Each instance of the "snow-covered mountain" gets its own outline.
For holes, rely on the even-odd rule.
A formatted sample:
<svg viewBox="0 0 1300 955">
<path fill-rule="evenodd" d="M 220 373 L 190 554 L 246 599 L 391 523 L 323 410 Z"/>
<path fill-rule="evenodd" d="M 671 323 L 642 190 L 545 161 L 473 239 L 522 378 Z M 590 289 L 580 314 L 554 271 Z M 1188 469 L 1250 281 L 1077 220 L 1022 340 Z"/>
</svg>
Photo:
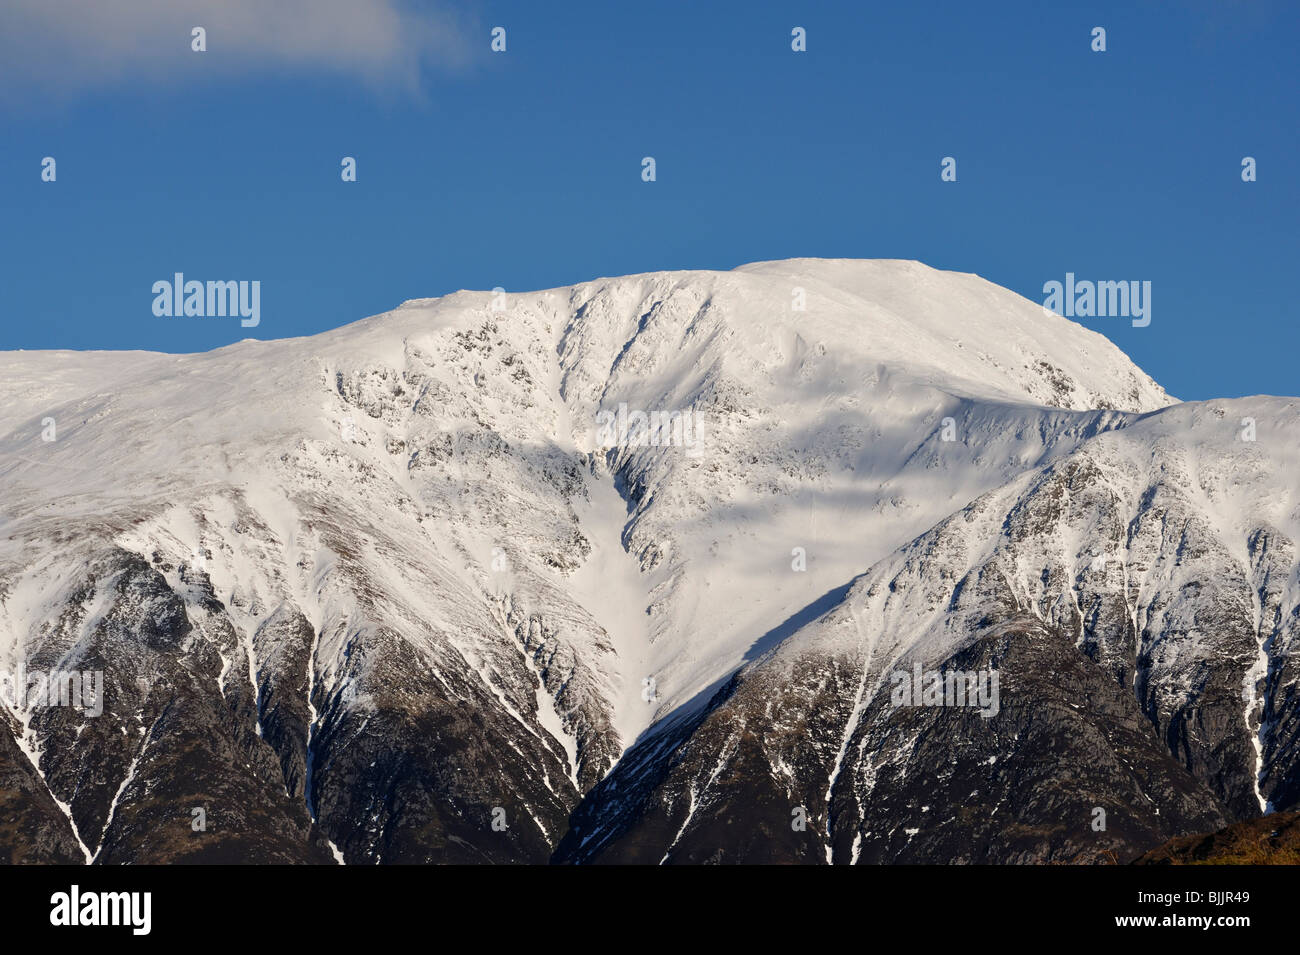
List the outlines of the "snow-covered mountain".
<svg viewBox="0 0 1300 955">
<path fill-rule="evenodd" d="M 7 701 L 0 747 L 0 848 L 14 861 L 1029 861 L 1133 856 L 1179 833 L 1207 830 L 1299 799 L 1292 649 L 1298 615 L 1296 399 L 1176 403 L 1103 337 L 981 279 L 902 261 L 790 260 L 719 272 L 648 273 L 524 295 L 463 292 L 402 307 L 313 338 L 241 343 L 206 354 L 0 352 L 0 668 L 13 672 L 103 671 L 102 715 L 24 697 Z M 999 712 L 891 704 L 891 676 L 914 667 L 999 672 Z M 653 442 L 630 421 L 673 421 Z"/>
</svg>

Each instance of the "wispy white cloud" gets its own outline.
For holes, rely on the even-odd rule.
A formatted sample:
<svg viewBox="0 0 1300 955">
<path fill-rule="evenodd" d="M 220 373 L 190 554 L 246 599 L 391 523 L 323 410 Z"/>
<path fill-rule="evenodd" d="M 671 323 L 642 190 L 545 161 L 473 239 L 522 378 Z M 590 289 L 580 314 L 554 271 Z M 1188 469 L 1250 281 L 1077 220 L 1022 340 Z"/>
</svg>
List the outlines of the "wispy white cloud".
<svg viewBox="0 0 1300 955">
<path fill-rule="evenodd" d="M 61 0 L 4 0 L 0 31 L 0 81 L 10 94 L 74 94 L 88 90 L 134 83 L 182 84 L 200 77 L 236 76 L 268 71 L 351 76 L 376 87 L 418 89 L 422 71 L 429 67 L 453 67 L 468 61 L 470 49 L 463 30 L 448 9 L 392 0 Z M 207 53 L 195 53 L 191 47 L 191 32 L 196 26 L 206 29 Z"/>
</svg>

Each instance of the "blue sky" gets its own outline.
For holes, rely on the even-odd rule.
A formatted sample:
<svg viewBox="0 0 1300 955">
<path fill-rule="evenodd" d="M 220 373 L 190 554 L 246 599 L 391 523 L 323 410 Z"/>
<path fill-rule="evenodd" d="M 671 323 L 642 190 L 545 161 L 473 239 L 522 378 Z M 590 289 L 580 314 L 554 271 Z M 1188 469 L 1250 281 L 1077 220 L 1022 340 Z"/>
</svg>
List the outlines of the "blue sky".
<svg viewBox="0 0 1300 955">
<path fill-rule="evenodd" d="M 505 3 L 400 4 L 399 0 L 330 0 L 293 19 L 303 0 L 280 0 L 277 23 L 260 23 L 255 0 L 175 0 L 167 21 L 157 0 L 120 0 L 110 22 L 89 20 L 68 0 L 16 0 L 0 45 L 0 207 L 4 304 L 0 348 L 210 349 L 243 338 L 306 335 L 389 309 L 404 300 L 467 288 L 526 290 L 651 269 L 728 268 L 751 261 L 799 256 L 916 258 L 937 267 L 977 273 L 1041 303 L 1043 283 L 1065 277 L 1152 282 L 1152 324 L 1138 329 L 1122 318 L 1087 319 L 1179 398 L 1297 393 L 1296 253 L 1300 205 L 1299 5 L 1278 0 L 1093 3 Z M 179 270 L 189 278 L 260 280 L 261 326 L 245 330 L 235 318 L 156 318 L 151 285 Z M 189 21 L 210 24 L 207 53 L 190 51 Z M 340 181 L 341 157 L 357 158 L 358 182 Z M 490 52 L 492 27 L 506 27 L 507 52 Z M 942 157 L 957 158 L 957 182 L 940 181 Z M 1258 182 L 1241 181 L 1242 157 L 1256 157 Z M 807 53 L 790 50 L 792 27 L 807 29 Z M 657 182 L 641 181 L 641 158 L 656 157 Z M 41 182 L 42 157 L 57 159 L 57 181 Z M 1092 27 L 1106 28 L 1107 52 L 1091 51 Z"/>
</svg>

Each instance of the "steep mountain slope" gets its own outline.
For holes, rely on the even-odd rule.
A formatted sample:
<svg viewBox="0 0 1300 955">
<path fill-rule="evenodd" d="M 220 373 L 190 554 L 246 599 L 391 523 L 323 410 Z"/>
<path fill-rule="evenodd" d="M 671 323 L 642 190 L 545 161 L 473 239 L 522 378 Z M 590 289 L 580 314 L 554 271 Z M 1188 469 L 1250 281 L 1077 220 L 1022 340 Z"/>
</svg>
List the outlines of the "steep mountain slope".
<svg viewBox="0 0 1300 955">
<path fill-rule="evenodd" d="M 104 672 L 103 715 L 10 699 L 0 769 L 13 815 L 43 822 L 16 828 L 6 846 L 14 858 L 471 861 L 634 859 L 1037 859 L 1087 854 L 1057 829 L 1079 807 L 1152 800 L 1152 809 L 1112 823 L 1113 851 L 1125 852 L 1296 799 L 1289 648 L 1296 617 L 1291 403 L 1172 406 L 1168 397 L 1105 339 L 980 279 L 905 262 L 794 260 L 719 272 L 654 273 L 506 297 L 467 292 L 421 301 L 311 339 L 243 343 L 203 355 L 0 353 L 0 668 Z M 953 833 L 894 835 L 914 794 L 903 753 L 934 769 L 969 750 L 925 821 L 995 807 L 1012 781 L 958 793 L 977 765 L 1018 766 L 1033 793 L 1023 834 L 987 834 L 957 853 Z M 1003 712 L 989 720 L 953 709 L 892 710 L 873 691 L 886 665 L 912 659 L 1004 659 Z M 743 829 L 763 802 L 809 815 L 807 830 L 729 842 L 714 831 L 730 817 Z M 651 412 L 690 413 L 666 446 L 600 427 L 622 409 L 623 422 Z M 1258 416 L 1259 441 L 1233 445 L 1237 417 Z M 1124 561 L 1084 573 L 1079 562 L 1120 549 Z M 1044 665 L 1072 675 L 1070 683 L 1041 678 Z"/>
<path fill-rule="evenodd" d="M 762 831 L 766 855 L 838 861 L 1095 861 L 1112 855 L 1125 859 L 1173 834 L 1210 828 L 1297 802 L 1295 647 L 1300 615 L 1295 543 L 1300 525 L 1296 477 L 1300 400 L 1252 399 L 1174 406 L 1080 444 L 1075 450 L 980 497 L 855 579 L 841 603 L 732 680 L 705 715 L 626 758 L 585 804 L 559 856 L 570 861 L 698 861 L 716 854 L 742 860 L 757 851 L 745 841 Z M 894 674 L 924 671 L 999 671 L 1001 705 L 988 717 L 969 707 L 894 705 Z M 781 825 L 801 806 L 809 820 L 806 833 Z M 1256 421 L 1255 441 L 1241 441 L 1243 417 Z M 1093 828 L 1098 808 L 1106 810 L 1106 829 Z"/>
</svg>

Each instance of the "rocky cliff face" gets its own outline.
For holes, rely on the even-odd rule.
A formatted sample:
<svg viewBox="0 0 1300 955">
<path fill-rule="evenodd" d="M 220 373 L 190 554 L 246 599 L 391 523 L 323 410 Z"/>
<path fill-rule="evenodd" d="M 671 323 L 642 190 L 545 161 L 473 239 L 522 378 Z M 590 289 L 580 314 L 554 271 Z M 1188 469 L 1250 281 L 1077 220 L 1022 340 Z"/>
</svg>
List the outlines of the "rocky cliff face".
<svg viewBox="0 0 1300 955">
<path fill-rule="evenodd" d="M 202 355 L 0 354 L 1 664 L 8 674 L 101 675 L 102 694 L 78 707 L 25 691 L 7 696 L 0 732 L 0 848 L 12 861 L 695 862 L 1125 861 L 1170 838 L 1297 805 L 1296 752 L 1297 402 L 1286 398 L 1176 404 L 1104 339 L 979 279 L 904 263 L 798 260 L 718 273 L 655 273 L 506 298 L 473 292 L 422 301 L 315 338 L 239 345 Z M 981 705 L 950 698 L 958 683 Z"/>
</svg>

